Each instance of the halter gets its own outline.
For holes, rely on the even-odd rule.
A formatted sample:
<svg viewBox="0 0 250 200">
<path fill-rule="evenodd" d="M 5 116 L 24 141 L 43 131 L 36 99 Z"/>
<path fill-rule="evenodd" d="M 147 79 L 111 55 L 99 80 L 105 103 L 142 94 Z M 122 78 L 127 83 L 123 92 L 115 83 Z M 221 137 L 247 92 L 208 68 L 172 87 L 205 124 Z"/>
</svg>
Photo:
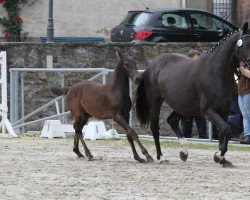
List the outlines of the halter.
<svg viewBox="0 0 250 200">
<path fill-rule="evenodd" d="M 244 41 L 243 39 L 247 37 L 250 37 L 250 35 L 243 35 L 242 37 L 242 31 L 241 34 L 240 38 L 237 42 L 237 56 L 238 56 L 240 61 L 242 61 L 245 65 L 246 67 L 250 68 L 250 57 L 244 57 L 243 51 L 243 47 Z"/>
</svg>

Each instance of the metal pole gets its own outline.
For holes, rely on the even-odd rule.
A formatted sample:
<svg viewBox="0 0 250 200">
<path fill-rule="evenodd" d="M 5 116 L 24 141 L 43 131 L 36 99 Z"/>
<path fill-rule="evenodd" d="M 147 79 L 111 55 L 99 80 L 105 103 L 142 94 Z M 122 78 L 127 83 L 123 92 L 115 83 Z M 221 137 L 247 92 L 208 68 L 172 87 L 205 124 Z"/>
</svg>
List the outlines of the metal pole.
<svg viewBox="0 0 250 200">
<path fill-rule="evenodd" d="M 25 96 L 24 91 L 24 84 L 25 72 L 21 74 L 21 117 L 22 119 L 25 115 L 25 109 L 24 94 Z M 24 133 L 25 131 L 25 127 L 22 127 L 21 132 Z M 24 120 L 21 122 L 24 123 Z"/>
<path fill-rule="evenodd" d="M 53 0 L 49 0 L 49 14 L 48 18 L 47 33 L 47 38 L 46 42 L 48 43 L 49 42 L 53 42 L 54 35 L 54 31 L 53 18 Z"/>
<path fill-rule="evenodd" d="M 63 88 L 65 85 L 65 77 L 63 72 L 59 72 L 59 73 L 61 80 L 61 87 Z M 61 100 L 61 110 L 63 114 L 65 111 L 65 103 L 64 105 L 65 100 L 64 95 Z M 65 123 L 65 118 L 64 117 L 60 118 L 62 119 L 62 123 Z"/>
</svg>

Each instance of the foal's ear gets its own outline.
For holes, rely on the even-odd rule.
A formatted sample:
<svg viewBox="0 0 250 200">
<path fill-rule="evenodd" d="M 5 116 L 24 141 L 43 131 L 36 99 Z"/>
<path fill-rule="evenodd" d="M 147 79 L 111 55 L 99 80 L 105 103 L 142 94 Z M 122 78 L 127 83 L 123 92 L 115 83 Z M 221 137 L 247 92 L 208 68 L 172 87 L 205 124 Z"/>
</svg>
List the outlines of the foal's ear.
<svg viewBox="0 0 250 200">
<path fill-rule="evenodd" d="M 114 47 L 114 48 L 116 52 L 117 57 L 121 59 L 122 59 L 123 56 L 122 49 L 118 47 Z"/>
<path fill-rule="evenodd" d="M 242 28 L 243 31 L 243 34 L 247 32 L 248 28 L 248 22 L 245 22 L 243 26 L 243 30 Z"/>
</svg>

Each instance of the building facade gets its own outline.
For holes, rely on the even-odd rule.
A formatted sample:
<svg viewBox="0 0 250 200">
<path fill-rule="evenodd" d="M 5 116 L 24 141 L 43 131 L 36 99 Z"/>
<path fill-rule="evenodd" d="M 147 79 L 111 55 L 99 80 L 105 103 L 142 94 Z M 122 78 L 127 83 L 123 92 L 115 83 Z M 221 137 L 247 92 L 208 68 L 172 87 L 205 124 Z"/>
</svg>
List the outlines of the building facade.
<svg viewBox="0 0 250 200">
<path fill-rule="evenodd" d="M 240 27 L 245 21 L 250 19 L 250 0 L 156 0 L 96 0 L 76 0 L 72 1 L 62 0 L 53 0 L 54 36 L 57 37 L 103 37 L 108 38 L 111 28 L 118 24 L 122 17 L 126 14 L 128 10 L 145 9 L 146 6 L 150 8 L 178 8 L 183 7 L 199 9 L 213 13 L 223 17 L 228 17 L 227 20 L 232 22 Z M 48 8 L 49 0 L 37 0 L 34 6 L 30 7 L 28 6 L 23 8 L 22 12 L 23 26 L 23 31 L 28 33 L 28 37 L 39 41 L 41 36 L 46 36 L 47 32 Z M 0 4 L 0 17 L 6 16 L 6 13 Z M 0 27 L 0 37 L 3 36 L 2 31 L 4 27 Z"/>
</svg>

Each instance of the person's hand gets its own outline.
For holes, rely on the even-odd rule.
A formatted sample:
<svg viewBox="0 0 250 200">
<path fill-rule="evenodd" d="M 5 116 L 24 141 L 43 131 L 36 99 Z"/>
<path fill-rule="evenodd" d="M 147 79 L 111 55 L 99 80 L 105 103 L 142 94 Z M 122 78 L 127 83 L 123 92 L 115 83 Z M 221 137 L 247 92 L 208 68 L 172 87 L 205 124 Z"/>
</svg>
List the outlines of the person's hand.
<svg viewBox="0 0 250 200">
<path fill-rule="evenodd" d="M 240 61 L 240 67 L 244 67 L 243 68 L 245 67 L 245 63 L 242 61 Z"/>
</svg>

